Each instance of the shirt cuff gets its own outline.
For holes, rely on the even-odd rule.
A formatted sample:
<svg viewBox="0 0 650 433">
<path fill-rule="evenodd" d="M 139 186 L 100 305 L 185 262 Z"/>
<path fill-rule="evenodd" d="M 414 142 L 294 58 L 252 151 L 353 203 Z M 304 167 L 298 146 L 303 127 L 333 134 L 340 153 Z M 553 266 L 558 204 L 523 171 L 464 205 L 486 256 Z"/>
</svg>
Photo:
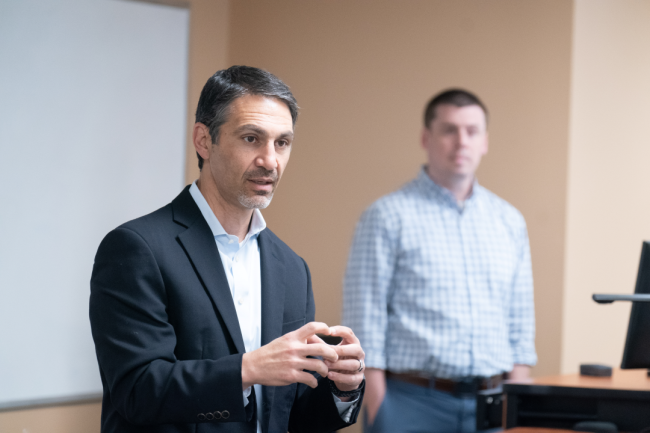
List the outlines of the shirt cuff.
<svg viewBox="0 0 650 433">
<path fill-rule="evenodd" d="M 247 389 L 243 391 L 243 403 L 246 407 L 249 402 L 249 398 L 248 397 L 250 396 L 252 387 L 248 387 Z"/>
<path fill-rule="evenodd" d="M 376 369 L 387 370 L 386 354 L 378 351 L 367 350 L 364 346 L 365 355 L 364 362 L 366 368 L 374 368 Z"/>
<path fill-rule="evenodd" d="M 353 400 L 348 402 L 344 402 L 338 397 L 333 394 L 332 395 L 340 416 L 347 423 L 349 423 L 352 414 L 356 408 L 358 404 L 359 400 L 359 395 Z"/>
<path fill-rule="evenodd" d="M 530 353 L 513 353 L 513 364 L 520 364 L 532 366 L 535 366 L 537 362 L 537 357 L 535 352 Z"/>
</svg>

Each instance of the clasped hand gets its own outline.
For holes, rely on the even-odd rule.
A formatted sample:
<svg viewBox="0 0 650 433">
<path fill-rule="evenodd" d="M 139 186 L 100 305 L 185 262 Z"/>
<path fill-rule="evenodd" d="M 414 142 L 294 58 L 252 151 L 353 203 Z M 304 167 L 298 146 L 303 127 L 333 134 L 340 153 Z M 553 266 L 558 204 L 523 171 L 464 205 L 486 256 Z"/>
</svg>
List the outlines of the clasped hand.
<svg viewBox="0 0 650 433">
<path fill-rule="evenodd" d="M 341 326 L 328 327 L 325 323 L 311 322 L 297 330 L 286 334 L 261 348 L 243 355 L 242 364 L 242 384 L 243 390 L 255 384 L 274 386 L 282 386 L 294 383 L 302 383 L 314 388 L 318 385 L 316 378 L 306 370 L 315 372 L 333 381 L 339 390 L 348 391 L 358 388 L 363 379 L 363 361 L 365 355 L 356 336 L 351 329 Z M 325 343 L 316 335 L 317 333 L 343 337 L 340 345 L 332 346 Z M 319 357 L 323 359 L 310 358 Z"/>
</svg>

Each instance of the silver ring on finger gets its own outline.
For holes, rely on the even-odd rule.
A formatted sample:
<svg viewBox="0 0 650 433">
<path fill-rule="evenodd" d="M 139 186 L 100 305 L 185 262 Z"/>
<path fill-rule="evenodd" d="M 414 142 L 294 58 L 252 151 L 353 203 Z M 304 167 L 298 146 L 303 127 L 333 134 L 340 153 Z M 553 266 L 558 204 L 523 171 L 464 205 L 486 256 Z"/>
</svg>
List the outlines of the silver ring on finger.
<svg viewBox="0 0 650 433">
<path fill-rule="evenodd" d="M 358 360 L 360 364 L 359 367 L 360 368 L 356 371 L 360 372 L 363 371 L 364 367 L 364 365 L 363 360 Z"/>
</svg>

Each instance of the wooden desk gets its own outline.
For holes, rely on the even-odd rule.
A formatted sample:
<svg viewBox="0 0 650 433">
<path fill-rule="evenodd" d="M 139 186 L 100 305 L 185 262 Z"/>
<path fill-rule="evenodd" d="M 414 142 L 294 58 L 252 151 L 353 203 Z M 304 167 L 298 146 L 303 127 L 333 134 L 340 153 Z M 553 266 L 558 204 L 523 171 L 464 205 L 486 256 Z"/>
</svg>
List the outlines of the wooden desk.
<svg viewBox="0 0 650 433">
<path fill-rule="evenodd" d="M 612 377 L 606 378 L 587 377 L 576 374 L 545 377 L 534 379 L 529 382 L 511 382 L 503 385 L 504 401 L 504 420 L 505 428 L 524 427 L 539 427 L 571 429 L 575 423 L 582 421 L 609 421 L 617 425 L 620 431 L 638 431 L 650 426 L 650 381 L 645 370 L 625 370 L 615 369 Z"/>
</svg>

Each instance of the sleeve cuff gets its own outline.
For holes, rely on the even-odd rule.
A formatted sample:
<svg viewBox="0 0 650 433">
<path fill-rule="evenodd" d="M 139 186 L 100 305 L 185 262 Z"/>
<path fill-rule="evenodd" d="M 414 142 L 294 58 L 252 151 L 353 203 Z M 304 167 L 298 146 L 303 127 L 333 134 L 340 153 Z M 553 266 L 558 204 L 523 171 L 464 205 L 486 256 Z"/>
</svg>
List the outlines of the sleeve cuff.
<svg viewBox="0 0 650 433">
<path fill-rule="evenodd" d="M 513 357 L 513 364 L 519 364 L 531 366 L 531 367 L 536 365 L 537 361 L 537 357 L 535 353 L 531 354 L 515 354 Z"/>
<path fill-rule="evenodd" d="M 386 358 L 385 354 L 375 353 L 370 352 L 366 351 L 364 361 L 366 368 L 372 368 L 386 370 L 387 368 L 386 362 Z"/>
<path fill-rule="evenodd" d="M 359 396 L 353 400 L 348 402 L 344 402 L 339 398 L 333 394 L 332 395 L 336 406 L 340 416 L 347 423 L 349 423 L 352 414 L 356 408 L 359 401 Z"/>
<path fill-rule="evenodd" d="M 252 387 L 249 387 L 243 391 L 243 402 L 244 406 L 247 406 L 249 402 L 249 398 L 248 397 L 250 396 Z"/>
</svg>

